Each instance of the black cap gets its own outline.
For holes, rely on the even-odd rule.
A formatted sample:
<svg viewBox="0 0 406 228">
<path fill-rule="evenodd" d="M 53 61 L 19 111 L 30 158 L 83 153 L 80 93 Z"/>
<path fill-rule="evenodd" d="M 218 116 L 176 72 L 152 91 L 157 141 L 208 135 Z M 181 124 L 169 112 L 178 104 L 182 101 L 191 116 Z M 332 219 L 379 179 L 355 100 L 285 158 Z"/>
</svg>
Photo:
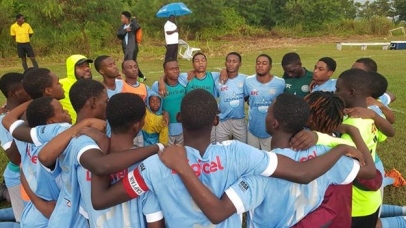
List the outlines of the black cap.
<svg viewBox="0 0 406 228">
<path fill-rule="evenodd" d="M 76 65 L 79 65 L 85 62 L 92 63 L 93 63 L 93 60 L 86 58 L 85 58 L 78 60 L 76 63 Z"/>
</svg>

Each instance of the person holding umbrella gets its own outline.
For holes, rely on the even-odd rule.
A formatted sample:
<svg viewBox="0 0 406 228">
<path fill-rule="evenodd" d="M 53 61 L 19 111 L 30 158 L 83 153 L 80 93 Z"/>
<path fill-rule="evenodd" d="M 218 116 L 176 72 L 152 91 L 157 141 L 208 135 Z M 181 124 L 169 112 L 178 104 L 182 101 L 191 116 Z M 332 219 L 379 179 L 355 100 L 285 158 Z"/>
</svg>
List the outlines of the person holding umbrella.
<svg viewBox="0 0 406 228">
<path fill-rule="evenodd" d="M 165 61 L 170 60 L 177 60 L 179 37 L 178 29 L 175 23 L 175 17 L 174 15 L 170 15 L 167 22 L 165 23 L 164 28 L 165 35 L 166 47 Z"/>
</svg>

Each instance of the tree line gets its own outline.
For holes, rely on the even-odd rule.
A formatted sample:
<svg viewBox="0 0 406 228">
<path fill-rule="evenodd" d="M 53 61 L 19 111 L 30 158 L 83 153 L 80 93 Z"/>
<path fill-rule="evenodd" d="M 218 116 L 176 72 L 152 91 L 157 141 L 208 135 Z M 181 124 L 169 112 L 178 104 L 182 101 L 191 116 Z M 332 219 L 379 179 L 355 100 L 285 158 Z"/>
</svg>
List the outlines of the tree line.
<svg viewBox="0 0 406 228">
<path fill-rule="evenodd" d="M 176 1 L 160 0 L 18 0 L 0 0 L 0 41 L 0 52 L 3 58 L 14 54 L 15 48 L 9 34 L 9 27 L 15 20 L 15 14 L 20 13 L 26 16 L 26 21 L 31 24 L 35 32 L 35 45 L 38 53 L 63 53 L 67 51 L 80 51 L 85 54 L 111 46 L 116 42 L 115 32 L 120 23 L 120 11 L 127 10 L 134 14 L 140 23 L 146 37 L 162 39 L 163 33 L 162 29 L 165 19 L 158 18 L 154 15 L 163 5 Z M 184 0 L 183 2 L 194 12 L 190 15 L 178 17 L 177 22 L 181 27 L 183 35 L 190 38 L 208 39 L 228 35 L 255 35 L 259 33 L 267 33 L 271 30 L 279 27 L 288 28 L 301 28 L 299 32 L 313 32 L 323 29 L 336 29 L 331 24 L 336 25 L 344 21 L 347 25 L 343 31 L 347 29 L 349 21 L 357 20 L 370 19 L 378 16 L 395 18 L 394 24 L 406 19 L 406 0 L 383 0 L 367 1 L 363 4 L 349 0 L 252 0 Z"/>
</svg>

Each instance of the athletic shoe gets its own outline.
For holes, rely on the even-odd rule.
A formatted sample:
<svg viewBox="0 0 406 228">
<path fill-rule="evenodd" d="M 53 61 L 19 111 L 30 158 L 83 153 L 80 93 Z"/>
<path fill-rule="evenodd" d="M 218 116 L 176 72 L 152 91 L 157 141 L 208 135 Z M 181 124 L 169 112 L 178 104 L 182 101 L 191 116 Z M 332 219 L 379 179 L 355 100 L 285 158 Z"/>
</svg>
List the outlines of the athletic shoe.
<svg viewBox="0 0 406 228">
<path fill-rule="evenodd" d="M 394 183 L 393 186 L 397 187 L 401 187 L 406 185 L 406 180 L 405 180 L 400 172 L 394 168 L 393 169 L 387 172 L 386 173 L 385 175 L 394 179 Z"/>
</svg>

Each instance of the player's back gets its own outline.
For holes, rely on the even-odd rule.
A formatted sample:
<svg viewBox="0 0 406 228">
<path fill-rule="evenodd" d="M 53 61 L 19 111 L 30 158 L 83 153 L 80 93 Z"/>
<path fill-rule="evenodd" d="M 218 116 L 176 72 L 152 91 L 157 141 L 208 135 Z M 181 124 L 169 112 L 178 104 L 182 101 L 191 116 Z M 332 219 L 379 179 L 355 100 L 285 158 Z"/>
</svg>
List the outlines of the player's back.
<svg viewBox="0 0 406 228">
<path fill-rule="evenodd" d="M 219 198 L 228 187 L 236 181 L 241 175 L 263 175 L 268 176 L 272 174 L 275 169 L 275 154 L 262 151 L 242 143 L 235 141 L 226 141 L 221 144 L 209 145 L 203 157 L 198 151 L 190 147 L 186 147 L 189 164 L 196 174 L 199 179 Z M 211 223 L 195 203 L 178 175 L 164 166 L 156 155 L 145 160 L 138 168 L 138 170 L 150 190 L 155 193 L 161 206 L 168 227 L 209 227 Z M 234 214 L 230 218 L 215 227 L 237 227 L 241 226 L 240 215 Z"/>
<path fill-rule="evenodd" d="M 53 213 L 50 218 L 49 223 L 49 227 L 60 227 L 62 223 L 65 227 L 84 227 L 87 223 L 85 217 L 87 217 L 87 212 L 81 201 L 80 189 L 78 181 L 78 176 L 79 158 L 82 153 L 89 149 L 96 148 L 94 140 L 86 136 L 80 136 L 80 137 L 72 139 L 62 154 L 58 158 L 57 164 L 61 167 L 62 188 Z"/>
<path fill-rule="evenodd" d="M 319 206 L 320 206 L 324 198 L 325 192 L 330 185 L 342 185 L 350 183 L 355 179 L 360 167 L 358 162 L 348 157 L 341 157 L 331 169 L 321 176 L 308 184 L 298 184 L 281 179 L 274 178 L 252 177 L 244 179 L 245 184 L 238 183 L 238 186 L 247 186 L 251 189 L 247 191 L 255 191 L 255 194 L 252 194 L 253 199 L 249 199 L 251 205 L 258 205 L 250 214 L 248 221 L 254 227 L 290 227 L 294 225 Z M 314 146 L 309 149 L 302 151 L 294 151 L 290 149 L 277 149 L 273 150 L 275 153 L 284 155 L 298 161 L 306 161 L 327 152 L 331 148 L 323 146 Z M 240 190 L 234 186 L 232 187 L 238 192 Z"/>
</svg>

